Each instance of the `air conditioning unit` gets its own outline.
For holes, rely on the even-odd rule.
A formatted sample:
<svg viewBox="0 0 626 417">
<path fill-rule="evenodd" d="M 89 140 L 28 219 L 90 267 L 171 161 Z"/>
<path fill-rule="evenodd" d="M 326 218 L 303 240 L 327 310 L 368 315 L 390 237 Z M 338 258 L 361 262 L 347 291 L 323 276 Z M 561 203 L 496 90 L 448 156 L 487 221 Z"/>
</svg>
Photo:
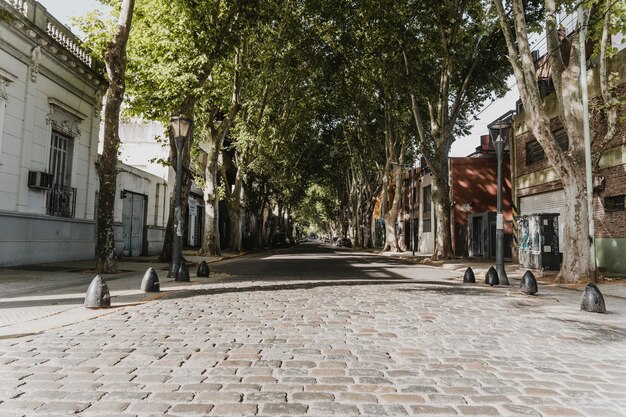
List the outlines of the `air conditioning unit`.
<svg viewBox="0 0 626 417">
<path fill-rule="evenodd" d="M 53 175 L 48 173 L 36 171 L 29 171 L 28 178 L 28 187 L 36 189 L 51 189 L 53 185 Z"/>
<path fill-rule="evenodd" d="M 605 186 L 605 177 L 603 176 L 594 176 L 593 179 L 593 189 L 596 190 L 604 190 Z"/>
</svg>

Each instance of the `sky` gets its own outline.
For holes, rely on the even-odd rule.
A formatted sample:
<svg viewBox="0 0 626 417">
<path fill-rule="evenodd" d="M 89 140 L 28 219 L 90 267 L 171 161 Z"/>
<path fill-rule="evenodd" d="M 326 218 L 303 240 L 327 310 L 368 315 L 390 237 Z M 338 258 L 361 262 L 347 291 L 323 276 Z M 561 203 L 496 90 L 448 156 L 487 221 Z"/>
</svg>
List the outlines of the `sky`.
<svg viewBox="0 0 626 417">
<path fill-rule="evenodd" d="M 480 143 L 480 136 L 488 133 L 487 125 L 497 118 L 510 110 L 515 109 L 515 103 L 519 97 L 517 89 L 514 85 L 512 77 L 508 82 L 509 86 L 513 85 L 513 87 L 506 96 L 493 102 L 490 100 L 485 103 L 481 112 L 478 116 L 478 120 L 473 124 L 473 128 L 469 136 L 457 138 L 456 142 L 452 146 L 450 156 L 465 156 L 475 151 L 475 149 Z M 105 7 L 96 0 L 38 0 L 52 15 L 62 23 L 72 27 L 70 20 L 74 16 L 80 16 L 91 10 Z M 74 30 L 75 34 L 81 35 Z"/>
<path fill-rule="evenodd" d="M 87 12 L 95 9 L 107 7 L 96 0 L 36 0 L 41 4 L 58 20 L 65 25 L 72 27 L 70 20 L 71 17 L 83 15 Z M 75 30 L 75 34 L 79 35 Z"/>
</svg>

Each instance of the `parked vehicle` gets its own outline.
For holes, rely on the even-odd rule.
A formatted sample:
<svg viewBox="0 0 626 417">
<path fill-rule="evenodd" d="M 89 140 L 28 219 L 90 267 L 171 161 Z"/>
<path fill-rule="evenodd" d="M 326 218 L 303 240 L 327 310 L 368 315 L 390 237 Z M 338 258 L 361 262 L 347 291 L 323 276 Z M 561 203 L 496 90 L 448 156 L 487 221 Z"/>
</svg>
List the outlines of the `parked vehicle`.
<svg viewBox="0 0 626 417">
<path fill-rule="evenodd" d="M 285 233 L 274 233 L 270 239 L 270 248 L 274 249 L 277 248 L 284 248 L 289 247 L 289 243 L 288 241 Z"/>
<path fill-rule="evenodd" d="M 352 248 L 352 244 L 351 239 L 350 239 L 346 237 L 342 237 L 337 239 L 336 243 L 335 243 L 337 247 L 341 247 Z"/>
</svg>

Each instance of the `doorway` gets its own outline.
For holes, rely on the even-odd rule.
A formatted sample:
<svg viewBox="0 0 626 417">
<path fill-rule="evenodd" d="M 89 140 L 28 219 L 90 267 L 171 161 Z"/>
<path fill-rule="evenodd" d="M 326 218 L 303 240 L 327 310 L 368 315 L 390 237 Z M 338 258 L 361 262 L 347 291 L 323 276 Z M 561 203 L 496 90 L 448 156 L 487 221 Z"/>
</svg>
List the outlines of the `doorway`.
<svg viewBox="0 0 626 417">
<path fill-rule="evenodd" d="M 143 249 L 145 221 L 146 196 L 130 192 L 124 191 L 122 220 L 123 232 L 123 256 L 139 256 L 143 254 Z"/>
</svg>

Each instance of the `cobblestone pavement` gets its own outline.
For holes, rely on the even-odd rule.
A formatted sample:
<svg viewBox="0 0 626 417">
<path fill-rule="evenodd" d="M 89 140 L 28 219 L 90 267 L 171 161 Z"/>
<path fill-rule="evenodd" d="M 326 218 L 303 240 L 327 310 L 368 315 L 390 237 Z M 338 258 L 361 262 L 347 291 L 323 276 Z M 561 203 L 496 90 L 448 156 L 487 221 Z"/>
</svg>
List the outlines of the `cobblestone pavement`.
<svg viewBox="0 0 626 417">
<path fill-rule="evenodd" d="M 616 307 L 611 314 L 602 315 L 580 312 L 580 294 L 558 289 L 543 291 L 536 297 L 525 297 L 510 288 L 460 285 L 458 274 L 447 272 L 447 278 L 431 279 L 440 272 L 432 268 L 411 266 L 412 279 L 385 278 L 383 271 L 391 265 L 368 268 L 365 257 L 360 279 L 331 280 L 326 272 L 324 280 L 262 280 L 208 284 L 199 289 L 173 292 L 166 297 L 77 324 L 31 336 L 0 341 L 0 416 L 34 415 L 133 416 L 163 415 L 254 416 L 458 415 L 477 416 L 626 416 L 626 320 L 623 306 Z"/>
</svg>

